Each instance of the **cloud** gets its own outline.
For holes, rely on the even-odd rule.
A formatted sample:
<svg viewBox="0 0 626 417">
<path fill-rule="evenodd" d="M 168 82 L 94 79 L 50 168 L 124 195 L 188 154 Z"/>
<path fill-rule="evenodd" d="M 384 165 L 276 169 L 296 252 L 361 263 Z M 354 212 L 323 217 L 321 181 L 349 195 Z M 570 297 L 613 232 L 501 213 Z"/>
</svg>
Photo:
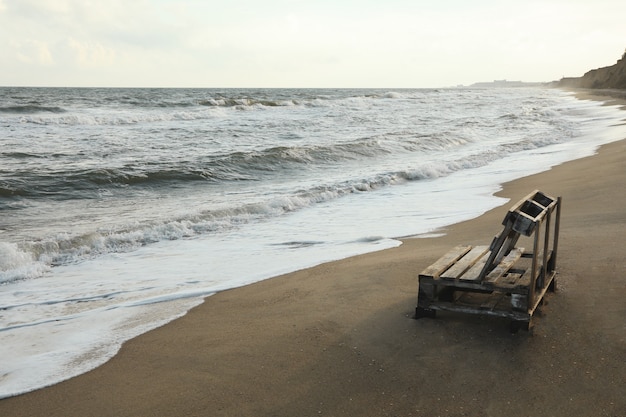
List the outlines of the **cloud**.
<svg viewBox="0 0 626 417">
<path fill-rule="evenodd" d="M 52 55 L 46 42 L 35 40 L 24 40 L 22 41 L 12 43 L 15 53 L 15 55 L 18 61 L 28 64 L 36 64 L 46 66 L 52 65 L 54 63 Z"/>
<path fill-rule="evenodd" d="M 0 83 L 40 84 L 47 81 L 52 67 L 67 75 L 65 83 L 121 83 L 128 86 L 160 85 L 167 86 L 363 86 L 441 86 L 500 78 L 548 81 L 564 75 L 577 75 L 595 66 L 608 65 L 623 52 L 626 29 L 622 22 L 626 7 L 622 0 L 598 0 L 593 3 L 580 0 L 530 0 L 525 3 L 489 0 L 476 1 L 444 0 L 428 3 L 405 0 L 388 0 L 383 3 L 372 0 L 320 0 L 313 2 L 296 0 L 234 1 L 200 0 L 114 0 L 100 1 L 78 0 L 0 0 L 0 65 L 5 71 L 0 76 Z"/>
<path fill-rule="evenodd" d="M 110 66 L 114 64 L 116 54 L 114 50 L 99 43 L 80 41 L 69 37 L 68 42 L 69 47 L 73 52 L 75 57 L 75 61 L 81 68 L 93 68 Z"/>
</svg>

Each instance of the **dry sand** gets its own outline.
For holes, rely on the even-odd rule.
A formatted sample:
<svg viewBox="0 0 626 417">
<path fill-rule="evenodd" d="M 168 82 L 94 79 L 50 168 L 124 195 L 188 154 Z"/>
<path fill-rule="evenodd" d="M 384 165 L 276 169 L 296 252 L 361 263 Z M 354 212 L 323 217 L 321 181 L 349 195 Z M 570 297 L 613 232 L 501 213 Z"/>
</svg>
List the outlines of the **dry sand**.
<svg viewBox="0 0 626 417">
<path fill-rule="evenodd" d="M 551 170 L 506 184 L 499 195 L 513 200 L 475 219 L 449 227 L 442 238 L 406 239 L 401 247 L 338 261 L 217 294 L 179 320 L 127 342 L 116 357 L 94 371 L 45 389 L 0 401 L 0 416 L 388 416 L 626 416 L 626 192 L 626 140 L 601 147 L 598 155 L 564 164 Z M 558 261 L 558 289 L 537 314 L 533 331 L 511 334 L 505 319 L 440 312 L 437 319 L 412 320 L 417 297 L 417 274 L 453 246 L 462 243 L 489 244 L 509 206 L 534 189 L 564 198 Z"/>
</svg>

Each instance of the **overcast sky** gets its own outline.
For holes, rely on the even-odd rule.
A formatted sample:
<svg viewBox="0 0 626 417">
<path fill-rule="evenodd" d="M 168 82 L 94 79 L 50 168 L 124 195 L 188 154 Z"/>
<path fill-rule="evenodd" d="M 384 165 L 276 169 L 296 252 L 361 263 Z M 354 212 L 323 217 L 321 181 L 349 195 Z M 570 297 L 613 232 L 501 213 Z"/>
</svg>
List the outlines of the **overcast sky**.
<svg viewBox="0 0 626 417">
<path fill-rule="evenodd" d="M 550 81 L 566 76 L 579 76 L 590 69 L 614 64 L 626 49 L 626 0 L 203 0 L 0 0 L 0 85 L 13 86 L 204 87 L 442 87 L 498 79 L 530 81 Z"/>
</svg>

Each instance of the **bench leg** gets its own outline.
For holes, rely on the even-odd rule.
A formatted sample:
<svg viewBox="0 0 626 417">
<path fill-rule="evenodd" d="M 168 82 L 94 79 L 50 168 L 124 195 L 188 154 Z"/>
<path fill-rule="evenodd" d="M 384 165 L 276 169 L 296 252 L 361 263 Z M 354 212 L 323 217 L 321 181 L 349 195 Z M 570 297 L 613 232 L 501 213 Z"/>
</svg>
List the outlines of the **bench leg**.
<svg viewBox="0 0 626 417">
<path fill-rule="evenodd" d="M 430 318 L 436 318 L 436 310 L 428 308 L 424 308 L 417 305 L 414 318 L 416 319 L 425 318 L 423 317 Z"/>
<path fill-rule="evenodd" d="M 435 318 L 436 316 L 436 311 L 430 308 L 430 304 L 434 299 L 436 289 L 435 285 L 428 283 L 422 282 L 419 284 L 417 305 L 414 319 L 424 318 L 422 317 Z"/>
<path fill-rule="evenodd" d="M 530 319 L 527 321 L 520 320 L 516 320 L 512 319 L 510 323 L 510 332 L 514 334 L 516 333 L 521 329 L 525 330 L 526 331 L 530 331 L 531 327 L 531 324 Z"/>
<path fill-rule="evenodd" d="M 548 290 L 551 292 L 555 292 L 557 290 L 556 275 L 552 280 L 549 286 L 548 285 Z"/>
</svg>

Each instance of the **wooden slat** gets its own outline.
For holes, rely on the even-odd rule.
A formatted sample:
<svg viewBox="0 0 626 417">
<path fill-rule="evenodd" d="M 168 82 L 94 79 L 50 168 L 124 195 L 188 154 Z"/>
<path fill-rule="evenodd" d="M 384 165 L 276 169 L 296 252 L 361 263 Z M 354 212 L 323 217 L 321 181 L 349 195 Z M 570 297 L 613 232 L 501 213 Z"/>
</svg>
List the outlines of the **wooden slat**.
<svg viewBox="0 0 626 417">
<path fill-rule="evenodd" d="M 465 272 L 469 269 L 489 250 L 488 246 L 475 246 L 466 254 L 461 258 L 445 272 L 441 274 L 441 279 L 450 279 L 455 280 L 462 276 Z"/>
<path fill-rule="evenodd" d="M 521 211 L 517 211 L 515 214 L 515 221 L 513 224 L 513 228 L 516 232 L 526 235 L 524 236 L 529 236 L 537 225 L 539 220 Z"/>
<path fill-rule="evenodd" d="M 521 199 L 508 210 L 511 212 L 518 210 L 526 200 L 532 199 L 539 191 L 540 190 L 535 190 L 530 193 Z"/>
<path fill-rule="evenodd" d="M 524 274 L 519 278 L 515 284 L 516 287 L 524 287 L 526 288 L 530 286 L 531 278 L 531 270 L 529 267 Z"/>
<path fill-rule="evenodd" d="M 539 191 L 538 191 L 533 195 L 532 200 L 534 201 L 539 205 L 547 209 L 554 206 L 558 200 L 546 194 Z M 547 205 L 540 201 L 538 200 L 549 200 L 548 204 Z"/>
<path fill-rule="evenodd" d="M 506 256 L 504 258 L 485 278 L 482 282 L 488 282 L 492 283 L 499 279 L 503 275 L 520 259 L 524 251 L 524 248 L 515 248 Z"/>
<path fill-rule="evenodd" d="M 530 284 L 530 277 L 531 273 L 529 267 L 525 272 L 521 273 L 516 272 L 514 273 L 510 273 L 497 279 L 492 283 L 493 285 L 492 289 L 494 290 L 513 293 L 524 294 L 528 292 L 528 287 Z"/>
<path fill-rule="evenodd" d="M 510 273 L 503 276 L 493 282 L 493 284 L 498 286 L 498 288 L 512 288 L 516 286 L 516 284 L 522 275 L 522 273 Z"/>
<path fill-rule="evenodd" d="M 490 246 L 490 251 L 489 256 L 483 265 L 482 269 L 478 274 L 476 279 L 482 279 L 492 268 L 494 264 L 494 261 L 500 252 L 505 241 L 513 239 L 517 240 L 516 233 L 512 230 L 513 226 L 512 221 L 507 221 L 505 226 L 501 233 L 495 237 Z"/>
<path fill-rule="evenodd" d="M 459 245 L 452 249 L 433 264 L 423 270 L 419 277 L 426 276 L 431 277 L 436 279 L 452 265 L 459 259 L 469 252 L 473 246 L 470 245 Z"/>
<path fill-rule="evenodd" d="M 483 269 L 489 257 L 491 252 L 486 252 L 465 274 L 461 277 L 461 281 L 478 281 L 480 277 L 481 272 Z"/>
</svg>

